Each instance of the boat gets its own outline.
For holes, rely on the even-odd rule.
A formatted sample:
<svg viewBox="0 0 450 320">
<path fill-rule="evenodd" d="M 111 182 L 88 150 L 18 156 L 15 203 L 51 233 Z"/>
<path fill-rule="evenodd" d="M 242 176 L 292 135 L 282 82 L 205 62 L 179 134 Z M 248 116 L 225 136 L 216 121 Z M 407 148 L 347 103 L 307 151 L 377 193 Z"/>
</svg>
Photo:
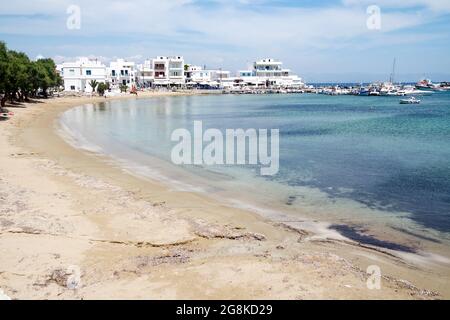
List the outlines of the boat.
<svg viewBox="0 0 450 320">
<path fill-rule="evenodd" d="M 440 91 L 450 91 L 450 82 L 441 82 L 439 86 Z"/>
<path fill-rule="evenodd" d="M 358 95 L 363 96 L 368 96 L 370 92 L 370 90 L 364 87 L 361 87 L 360 91 L 359 91 Z"/>
<path fill-rule="evenodd" d="M 400 104 L 420 104 L 421 100 L 415 98 L 415 97 L 411 97 L 407 99 L 404 99 L 400 100 Z"/>
<path fill-rule="evenodd" d="M 435 90 L 437 86 L 435 84 L 434 85 L 430 79 L 423 79 L 416 84 L 416 89 L 421 90 Z"/>
<path fill-rule="evenodd" d="M 390 82 L 385 82 L 387 83 L 383 83 L 379 91 L 381 96 L 396 96 L 400 95 L 398 93 L 399 88 L 394 85 L 394 84 Z"/>
<path fill-rule="evenodd" d="M 375 89 L 373 89 L 369 92 L 369 96 L 380 96 L 380 92 Z"/>
<path fill-rule="evenodd" d="M 413 95 L 420 95 L 424 96 L 427 95 L 431 95 L 435 92 L 434 91 L 426 90 L 421 90 L 409 85 L 405 85 L 402 89 L 398 91 L 398 94 L 402 96 Z"/>
<path fill-rule="evenodd" d="M 397 90 L 391 90 L 387 92 L 384 94 L 387 96 L 398 96 L 400 95 Z"/>
</svg>

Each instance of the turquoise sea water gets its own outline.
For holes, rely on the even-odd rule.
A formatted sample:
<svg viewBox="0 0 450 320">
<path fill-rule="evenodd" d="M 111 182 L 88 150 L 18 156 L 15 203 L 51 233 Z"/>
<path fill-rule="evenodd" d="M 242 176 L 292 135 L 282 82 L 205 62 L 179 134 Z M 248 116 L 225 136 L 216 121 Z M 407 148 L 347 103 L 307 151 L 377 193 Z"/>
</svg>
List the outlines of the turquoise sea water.
<svg viewBox="0 0 450 320">
<path fill-rule="evenodd" d="M 399 105 L 399 97 L 374 97 L 303 95 L 227 95 L 171 97 L 106 102 L 99 105 L 88 105 L 70 110 L 61 117 L 62 124 L 80 144 L 136 164 L 141 168 L 153 169 L 152 158 L 168 165 L 157 174 L 172 173 L 171 180 L 184 179 L 171 169 L 170 154 L 175 143 L 169 140 L 174 129 L 181 128 L 192 130 L 194 120 L 202 120 L 204 129 L 211 128 L 224 129 L 249 128 L 280 129 L 280 172 L 272 177 L 260 177 L 254 167 L 222 167 L 206 168 L 186 166 L 175 170 L 183 170 L 201 178 L 206 190 L 219 190 L 231 198 L 237 189 L 241 200 L 251 199 L 254 203 L 295 213 L 300 212 L 314 218 L 348 222 L 388 224 L 399 229 L 430 234 L 435 238 L 448 238 L 450 233 L 450 93 L 437 93 L 432 96 L 422 97 L 421 105 Z"/>
</svg>

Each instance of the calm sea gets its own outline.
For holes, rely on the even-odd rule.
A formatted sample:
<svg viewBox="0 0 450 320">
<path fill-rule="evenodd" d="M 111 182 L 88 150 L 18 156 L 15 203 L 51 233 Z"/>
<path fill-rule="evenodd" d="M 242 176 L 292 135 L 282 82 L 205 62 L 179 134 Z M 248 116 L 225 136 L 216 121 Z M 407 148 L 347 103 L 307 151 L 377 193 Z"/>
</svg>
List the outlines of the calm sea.
<svg viewBox="0 0 450 320">
<path fill-rule="evenodd" d="M 399 97 L 373 97 L 304 95 L 228 95 L 164 97 L 149 99 L 105 102 L 98 105 L 87 105 L 70 110 L 62 116 L 61 123 L 79 146 L 110 155 L 137 172 L 151 175 L 198 190 L 232 199 L 236 202 L 287 213 L 340 224 L 349 223 L 366 227 L 370 225 L 387 226 L 421 238 L 439 241 L 450 238 L 450 93 L 437 93 L 431 96 L 422 97 L 421 105 L 399 105 Z M 263 128 L 280 130 L 280 172 L 272 177 L 260 177 L 255 167 L 240 166 L 206 167 L 176 167 L 170 163 L 171 148 L 176 144 L 169 140 L 174 129 L 181 128 L 192 130 L 194 120 L 202 120 L 204 128 L 231 129 Z"/>
</svg>

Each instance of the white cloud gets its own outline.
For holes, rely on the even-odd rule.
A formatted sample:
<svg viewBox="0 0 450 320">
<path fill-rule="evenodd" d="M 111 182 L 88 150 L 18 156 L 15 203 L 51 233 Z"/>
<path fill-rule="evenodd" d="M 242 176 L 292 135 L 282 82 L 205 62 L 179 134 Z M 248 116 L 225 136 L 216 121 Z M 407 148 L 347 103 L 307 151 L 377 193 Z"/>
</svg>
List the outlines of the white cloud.
<svg viewBox="0 0 450 320">
<path fill-rule="evenodd" d="M 214 0 L 216 5 L 206 8 L 203 1 L 187 0 L 137 0 L 129 1 L 107 0 L 40 0 L 34 1 L 16 0 L 2 4 L 1 13 L 17 15 L 13 22 L 9 19 L 0 19 L 0 33 L 24 35 L 65 37 L 65 44 L 46 49 L 65 55 L 84 55 L 94 53 L 109 61 L 116 55 L 131 56 L 138 61 L 157 54 L 182 54 L 201 64 L 220 65 L 222 61 L 243 66 L 246 60 L 268 56 L 294 60 L 296 55 L 350 47 L 355 49 L 381 46 L 385 43 L 424 41 L 433 35 L 416 35 L 411 31 L 407 37 L 394 32 L 423 25 L 450 11 L 450 1 L 432 0 L 342 0 L 342 5 L 308 8 L 271 6 L 264 10 L 262 6 L 255 10 L 253 5 L 266 4 L 266 0 Z M 376 4 L 382 8 L 382 29 L 378 31 L 368 30 L 366 24 L 367 17 L 366 6 Z M 81 30 L 66 30 L 66 8 L 73 3 L 81 7 Z M 82 47 L 77 43 L 77 39 L 83 39 Z M 34 15 L 29 18 L 20 15 Z"/>
<path fill-rule="evenodd" d="M 383 8 L 389 9 L 390 8 L 404 9 L 405 8 L 413 8 L 426 9 L 440 13 L 445 13 L 450 12 L 450 1 L 446 0 L 342 0 L 343 4 L 349 6 L 360 6 L 377 5 Z"/>
<path fill-rule="evenodd" d="M 8 14 L 41 14 L 50 15 L 55 18 L 29 19 L 17 17 L 17 24 L 0 23 L 0 32 L 7 33 L 46 35 L 80 35 L 85 36 L 132 35 L 141 36 L 144 41 L 146 36 L 173 37 L 175 41 L 191 41 L 233 46 L 269 48 L 281 44 L 296 46 L 322 46 L 329 40 L 344 40 L 367 33 L 366 23 L 367 15 L 365 10 L 353 7 L 342 7 L 309 9 L 295 8 L 274 8 L 264 11 L 241 10 L 237 7 L 229 3 L 218 10 L 205 10 L 197 6 L 190 5 L 193 1 L 185 0 L 157 1 L 138 0 L 132 1 L 93 1 L 79 0 L 82 16 L 81 31 L 70 31 L 65 28 L 66 13 L 65 8 L 71 1 L 60 1 L 43 0 L 34 2 L 30 5 L 18 6 L 23 0 L 13 1 L 1 10 Z M 422 24 L 425 19 L 413 13 L 384 13 L 382 33 Z M 184 29 L 188 32 L 180 34 Z"/>
</svg>

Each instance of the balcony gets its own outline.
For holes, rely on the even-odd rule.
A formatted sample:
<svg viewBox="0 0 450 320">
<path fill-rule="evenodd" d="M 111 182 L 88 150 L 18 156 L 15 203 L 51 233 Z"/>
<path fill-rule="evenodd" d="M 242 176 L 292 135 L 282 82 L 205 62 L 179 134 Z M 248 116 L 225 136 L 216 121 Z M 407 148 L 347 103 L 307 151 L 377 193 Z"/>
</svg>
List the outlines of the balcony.
<svg viewBox="0 0 450 320">
<path fill-rule="evenodd" d="M 165 70 L 165 64 L 155 64 L 155 65 L 154 69 L 157 70 Z"/>
<path fill-rule="evenodd" d="M 170 64 L 169 67 L 171 69 L 175 69 L 179 70 L 184 69 L 183 65 L 181 64 Z"/>
</svg>

